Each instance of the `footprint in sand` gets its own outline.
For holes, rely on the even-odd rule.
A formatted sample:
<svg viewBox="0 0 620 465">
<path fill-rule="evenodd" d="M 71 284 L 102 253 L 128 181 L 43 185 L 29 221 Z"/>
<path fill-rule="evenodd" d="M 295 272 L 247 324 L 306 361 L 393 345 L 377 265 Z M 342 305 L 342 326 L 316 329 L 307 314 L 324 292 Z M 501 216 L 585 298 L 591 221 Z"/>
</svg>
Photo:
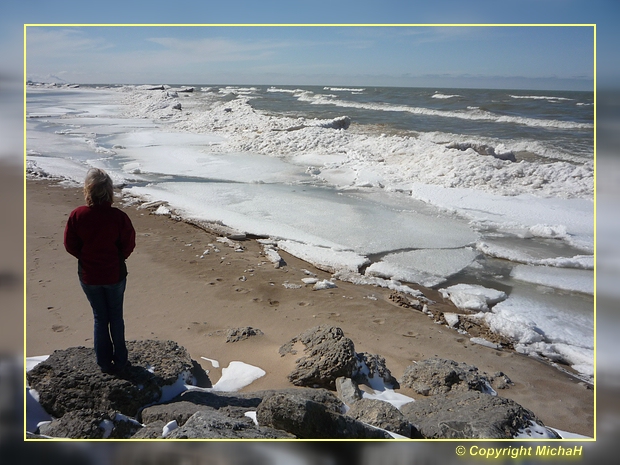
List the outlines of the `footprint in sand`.
<svg viewBox="0 0 620 465">
<path fill-rule="evenodd" d="M 299 302 L 298 305 L 303 307 L 308 306 L 312 305 L 310 304 L 312 303 L 301 301 L 303 302 Z"/>
<path fill-rule="evenodd" d="M 383 318 L 377 318 L 371 321 L 376 324 L 383 325 L 385 323 L 385 319 Z"/>
<path fill-rule="evenodd" d="M 53 325 L 51 329 L 55 332 L 62 332 L 66 329 L 68 329 L 68 327 L 67 326 L 59 325 Z"/>
<path fill-rule="evenodd" d="M 279 301 L 275 300 L 269 299 L 268 302 L 270 306 L 279 306 Z"/>
<path fill-rule="evenodd" d="M 339 317 L 340 315 L 340 313 L 334 312 L 329 312 L 323 313 L 324 312 L 317 314 L 313 315 L 313 319 L 314 318 L 322 317 L 330 319 Z"/>
</svg>

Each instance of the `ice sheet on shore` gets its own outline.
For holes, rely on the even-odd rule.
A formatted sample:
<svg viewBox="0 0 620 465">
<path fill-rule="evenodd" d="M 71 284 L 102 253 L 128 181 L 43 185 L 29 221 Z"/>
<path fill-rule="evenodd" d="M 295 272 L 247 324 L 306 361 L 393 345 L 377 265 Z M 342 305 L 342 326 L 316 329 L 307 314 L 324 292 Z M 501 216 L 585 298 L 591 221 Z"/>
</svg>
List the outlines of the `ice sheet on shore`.
<svg viewBox="0 0 620 465">
<path fill-rule="evenodd" d="M 563 240 L 572 246 L 593 253 L 594 239 L 593 204 L 591 200 L 583 199 L 542 198 L 531 195 L 505 196 L 463 188 L 444 189 L 437 186 L 416 183 L 411 187 L 413 197 L 467 218 L 478 228 L 512 232 L 519 231 L 524 235 Z"/>
<path fill-rule="evenodd" d="M 518 265 L 511 270 L 511 277 L 518 280 L 550 287 L 557 289 L 584 293 L 594 295 L 594 280 L 593 273 L 588 270 L 569 269 L 544 266 Z"/>
<path fill-rule="evenodd" d="M 518 246 L 511 247 L 498 242 L 487 239 L 477 243 L 476 248 L 488 256 L 509 260 L 514 262 L 532 265 L 541 265 L 562 268 L 573 268 L 589 270 L 594 270 L 594 255 L 573 255 L 572 257 L 562 256 L 557 256 L 542 258 L 540 256 L 543 252 L 537 249 L 537 254 L 524 248 L 522 243 Z M 549 254 L 553 252 L 548 249 L 543 253 Z"/>
<path fill-rule="evenodd" d="M 592 376 L 594 368 L 594 322 L 590 312 L 566 308 L 564 312 L 558 312 L 539 295 L 537 299 L 530 291 L 512 293 L 509 298 L 493 307 L 492 312 L 481 313 L 476 316 L 483 320 L 491 330 L 507 337 L 516 342 L 516 347 L 521 353 L 542 355 L 552 360 L 560 360 L 570 365 L 576 370 L 587 377 Z"/>
<path fill-rule="evenodd" d="M 363 266 L 370 262 L 366 257 L 349 250 L 339 250 L 332 248 L 320 247 L 288 240 L 278 241 L 278 247 L 294 256 L 299 258 L 313 265 L 319 269 L 332 273 L 340 270 L 357 271 Z"/>
<path fill-rule="evenodd" d="M 445 281 L 448 277 L 457 273 L 471 264 L 478 254 L 469 247 L 457 249 L 434 249 L 418 250 L 389 254 L 367 268 L 366 272 L 367 276 L 374 276 L 419 284 L 426 287 L 433 287 Z"/>
<path fill-rule="evenodd" d="M 478 236 L 466 225 L 450 218 L 426 215 L 415 212 L 391 209 L 358 196 L 348 195 L 329 189 L 306 186 L 257 184 L 198 183 L 163 182 L 156 185 L 129 188 L 125 192 L 151 200 L 164 200 L 188 217 L 206 221 L 218 221 L 237 230 L 338 250 L 350 250 L 360 255 L 364 255 L 408 248 L 431 248 L 435 249 L 464 247 L 476 242 Z"/>
</svg>

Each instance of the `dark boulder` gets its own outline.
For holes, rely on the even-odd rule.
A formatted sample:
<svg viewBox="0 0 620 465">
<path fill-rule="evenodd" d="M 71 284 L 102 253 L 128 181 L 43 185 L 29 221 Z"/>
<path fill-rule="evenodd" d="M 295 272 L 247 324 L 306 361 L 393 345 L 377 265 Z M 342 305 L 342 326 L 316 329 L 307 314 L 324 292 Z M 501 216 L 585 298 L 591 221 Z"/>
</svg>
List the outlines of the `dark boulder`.
<svg viewBox="0 0 620 465">
<path fill-rule="evenodd" d="M 399 387 L 399 383 L 392 375 L 386 364 L 385 359 L 380 355 L 365 353 L 357 353 L 358 365 L 358 369 L 352 378 L 359 384 L 365 384 L 372 387 L 377 382 L 383 383 L 386 387 L 395 389 Z"/>
<path fill-rule="evenodd" d="M 227 331 L 227 335 L 226 340 L 227 343 L 232 342 L 236 342 L 247 339 L 253 336 L 259 336 L 265 334 L 259 329 L 248 327 L 242 327 L 238 328 L 233 328 Z"/>
<path fill-rule="evenodd" d="M 355 419 L 368 424 L 409 438 L 422 438 L 417 431 L 397 408 L 388 402 L 372 399 L 361 399 L 353 404 L 347 414 Z"/>
<path fill-rule="evenodd" d="M 530 427 L 532 422 L 544 427 L 534 414 L 517 403 L 509 399 L 493 396 L 475 391 L 441 394 L 418 400 L 404 405 L 401 410 L 406 419 L 419 430 L 423 437 L 429 439 L 513 439 L 518 432 Z"/>
<path fill-rule="evenodd" d="M 374 428 L 341 413 L 342 405 L 334 395 L 324 390 L 299 389 L 286 392 L 278 392 L 264 400 L 257 409 L 257 420 L 260 425 L 289 432 L 298 438 L 307 439 L 387 439 L 391 437 L 387 432 Z M 317 402 L 310 391 L 322 391 L 324 396 L 334 397 L 331 403 Z M 340 403 L 337 409 L 333 408 Z"/>
<path fill-rule="evenodd" d="M 308 330 L 294 338 L 279 349 L 282 356 L 289 354 L 296 354 L 298 350 L 303 350 L 303 356 L 296 360 L 296 367 L 288 376 L 289 381 L 298 386 L 321 387 L 335 390 L 335 380 L 341 376 L 351 378 L 357 367 L 358 363 L 353 343 L 349 338 L 345 337 L 342 329 L 326 325 L 322 325 Z"/>
<path fill-rule="evenodd" d="M 61 417 L 69 412 L 85 409 L 101 412 L 116 411 L 129 416 L 135 417 L 141 407 L 160 401 L 164 387 L 173 385 L 180 379 L 191 384 L 193 363 L 187 351 L 172 341 L 132 341 L 127 343 L 130 365 L 117 375 L 102 373 L 96 363 L 93 348 L 78 347 L 54 351 L 46 361 L 42 362 L 27 373 L 27 379 L 30 387 L 38 392 L 40 405 L 53 417 Z"/>
<path fill-rule="evenodd" d="M 50 423 L 41 425 L 39 431 L 41 435 L 64 438 L 77 439 L 124 439 L 133 436 L 136 432 L 142 428 L 141 424 L 125 416 L 111 412 L 100 412 L 86 409 L 69 412 L 62 417 L 55 419 Z"/>
<path fill-rule="evenodd" d="M 479 372 L 477 368 L 473 366 L 451 360 L 437 358 L 433 358 L 413 364 L 407 367 L 399 383 L 404 387 L 411 388 L 420 394 L 425 396 L 441 394 L 453 391 L 466 391 L 473 390 L 487 393 L 491 393 L 492 391 L 488 375 Z"/>
<path fill-rule="evenodd" d="M 236 417 L 231 417 L 220 411 L 213 409 L 206 408 L 197 412 L 187 420 L 183 426 L 172 431 L 167 437 L 169 439 L 279 439 L 294 439 L 294 436 L 268 427 L 258 427 L 251 418 L 247 417 L 242 418 Z"/>
<path fill-rule="evenodd" d="M 336 378 L 336 389 L 338 397 L 342 402 L 349 406 L 353 405 L 354 403 L 362 398 L 362 392 L 359 388 L 357 383 L 353 379 L 342 377 Z"/>
</svg>

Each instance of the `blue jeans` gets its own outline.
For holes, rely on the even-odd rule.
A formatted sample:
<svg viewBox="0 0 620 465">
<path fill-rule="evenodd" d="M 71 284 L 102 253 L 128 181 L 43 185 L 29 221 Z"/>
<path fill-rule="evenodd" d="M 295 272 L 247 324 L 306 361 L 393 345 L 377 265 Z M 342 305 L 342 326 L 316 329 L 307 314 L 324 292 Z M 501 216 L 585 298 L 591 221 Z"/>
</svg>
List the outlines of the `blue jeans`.
<svg viewBox="0 0 620 465">
<path fill-rule="evenodd" d="M 85 294 L 91 305 L 94 316 L 94 346 L 97 362 L 102 370 L 110 370 L 115 366 L 121 368 L 127 363 L 128 354 L 125 342 L 123 312 L 123 302 L 126 285 L 126 278 L 117 283 L 109 285 L 88 285 L 80 282 Z"/>
</svg>

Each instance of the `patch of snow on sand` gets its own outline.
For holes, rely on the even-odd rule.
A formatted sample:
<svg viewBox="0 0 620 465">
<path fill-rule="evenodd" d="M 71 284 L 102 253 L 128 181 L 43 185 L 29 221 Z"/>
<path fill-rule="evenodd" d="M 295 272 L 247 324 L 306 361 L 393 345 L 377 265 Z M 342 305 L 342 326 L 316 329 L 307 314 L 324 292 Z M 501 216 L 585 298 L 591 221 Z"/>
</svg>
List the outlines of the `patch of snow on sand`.
<svg viewBox="0 0 620 465">
<path fill-rule="evenodd" d="M 213 391 L 232 392 L 237 391 L 250 384 L 255 380 L 260 378 L 266 374 L 266 372 L 260 368 L 238 361 L 232 361 L 227 368 L 223 368 L 221 377 L 212 389 Z"/>
</svg>

